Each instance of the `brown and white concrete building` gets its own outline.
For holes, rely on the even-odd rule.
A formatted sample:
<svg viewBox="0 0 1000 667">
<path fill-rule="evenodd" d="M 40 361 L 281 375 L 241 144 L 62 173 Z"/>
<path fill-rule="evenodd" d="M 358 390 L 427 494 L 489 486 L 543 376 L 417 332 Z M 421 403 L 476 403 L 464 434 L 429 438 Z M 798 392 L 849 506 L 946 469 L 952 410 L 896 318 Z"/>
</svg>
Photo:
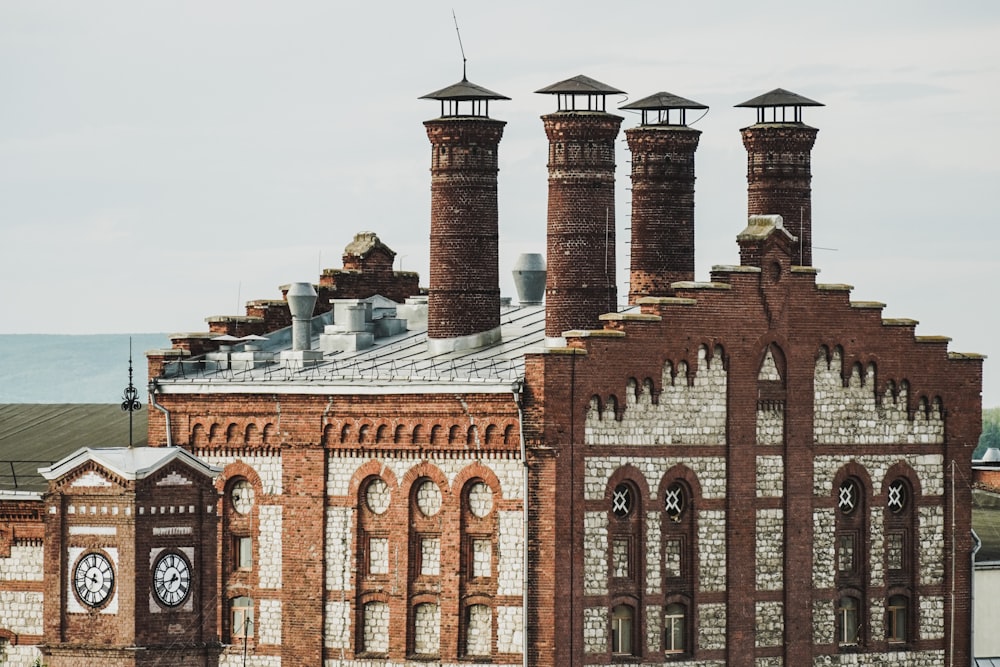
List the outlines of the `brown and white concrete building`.
<svg viewBox="0 0 1000 667">
<path fill-rule="evenodd" d="M 619 311 L 613 281 L 615 144 L 622 118 L 605 111 L 605 99 L 615 88 L 577 76 L 539 91 L 558 96 L 557 110 L 542 117 L 550 147 L 546 306 L 512 306 L 498 298 L 497 155 L 504 123 L 488 117 L 488 103 L 505 97 L 465 81 L 427 96 L 441 102 L 442 116 L 425 124 L 432 150 L 431 279 L 426 295 L 391 269 L 391 250 L 370 233 L 351 242 L 343 273 L 326 271 L 327 283 L 287 285 L 283 301 L 251 302 L 246 316 L 210 318 L 210 334 L 177 334 L 173 349 L 148 352 L 151 382 L 147 473 L 130 477 L 98 450 L 51 467 L 47 494 L 0 499 L 0 636 L 11 664 L 72 664 L 369 667 L 407 664 L 552 666 L 622 664 L 765 667 L 857 665 L 966 666 L 970 661 L 971 508 L 969 488 L 956 482 L 956 465 L 968 463 L 979 435 L 982 357 L 948 350 L 948 338 L 916 335 L 916 321 L 882 318 L 882 303 L 851 301 L 851 286 L 822 284 L 811 264 L 810 150 L 817 131 L 801 123 L 801 109 L 818 103 L 780 90 L 744 104 L 758 109 L 758 122 L 742 131 L 748 154 L 748 219 L 734 224 L 741 264 L 714 267 L 707 282 L 694 281 L 693 168 L 698 136 L 677 112 L 704 106 L 663 92 L 642 101 L 643 124 L 627 132 L 642 224 L 634 225 L 631 304 Z M 109 594 L 87 594 L 88 567 L 115 575 Z M 176 594 L 172 568 L 191 573 L 186 589 Z"/>
</svg>

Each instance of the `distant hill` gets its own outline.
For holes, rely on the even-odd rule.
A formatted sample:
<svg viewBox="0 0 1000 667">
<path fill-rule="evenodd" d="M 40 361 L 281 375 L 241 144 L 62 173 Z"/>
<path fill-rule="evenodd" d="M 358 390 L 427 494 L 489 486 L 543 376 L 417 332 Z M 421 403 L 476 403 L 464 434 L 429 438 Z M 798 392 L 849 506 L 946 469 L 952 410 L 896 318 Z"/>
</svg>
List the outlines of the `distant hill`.
<svg viewBox="0 0 1000 667">
<path fill-rule="evenodd" d="M 54 334 L 0 334 L 0 403 L 65 403 L 112 404 L 121 402 L 123 391 L 128 383 L 129 334 L 66 335 Z M 171 347 L 166 334 L 131 334 L 133 354 L 133 383 L 139 391 L 140 400 L 145 404 L 147 377 L 146 350 Z"/>
</svg>

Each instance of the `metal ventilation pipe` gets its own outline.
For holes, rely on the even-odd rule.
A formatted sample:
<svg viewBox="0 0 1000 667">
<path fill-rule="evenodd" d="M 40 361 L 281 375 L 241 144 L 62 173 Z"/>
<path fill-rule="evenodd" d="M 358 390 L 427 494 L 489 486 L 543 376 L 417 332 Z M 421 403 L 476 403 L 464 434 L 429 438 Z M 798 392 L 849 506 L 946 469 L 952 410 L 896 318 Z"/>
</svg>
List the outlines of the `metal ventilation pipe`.
<svg viewBox="0 0 1000 667">
<path fill-rule="evenodd" d="M 293 351 L 308 351 L 311 347 L 311 321 L 318 294 L 309 282 L 297 282 L 290 285 L 286 297 L 292 318 L 292 335 Z"/>
<path fill-rule="evenodd" d="M 512 272 L 520 306 L 532 306 L 541 305 L 544 297 L 546 277 L 546 263 L 544 257 L 538 253 L 522 253 L 517 258 Z"/>
</svg>

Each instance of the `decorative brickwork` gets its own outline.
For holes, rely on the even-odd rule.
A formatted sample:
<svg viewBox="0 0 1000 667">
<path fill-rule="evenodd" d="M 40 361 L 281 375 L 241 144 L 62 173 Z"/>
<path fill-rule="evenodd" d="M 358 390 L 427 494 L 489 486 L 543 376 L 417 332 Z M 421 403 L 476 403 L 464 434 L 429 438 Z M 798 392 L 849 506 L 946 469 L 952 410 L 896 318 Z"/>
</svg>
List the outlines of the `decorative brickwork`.
<svg viewBox="0 0 1000 667">
<path fill-rule="evenodd" d="M 630 305 L 645 296 L 666 296 L 672 293 L 671 282 L 693 280 L 695 263 L 694 188 L 695 177 L 694 155 L 701 132 L 684 126 L 644 126 L 625 130 L 631 157 L 632 202 L 630 255 L 631 259 L 629 298 Z"/>
<path fill-rule="evenodd" d="M 606 112 L 556 112 L 542 117 L 549 144 L 548 162 L 549 184 L 548 195 L 546 305 L 546 336 L 557 339 L 570 329 L 589 329 L 597 326 L 600 315 L 616 311 L 617 305 L 615 243 L 616 227 L 614 189 L 615 151 L 614 142 L 623 118 Z"/>
</svg>

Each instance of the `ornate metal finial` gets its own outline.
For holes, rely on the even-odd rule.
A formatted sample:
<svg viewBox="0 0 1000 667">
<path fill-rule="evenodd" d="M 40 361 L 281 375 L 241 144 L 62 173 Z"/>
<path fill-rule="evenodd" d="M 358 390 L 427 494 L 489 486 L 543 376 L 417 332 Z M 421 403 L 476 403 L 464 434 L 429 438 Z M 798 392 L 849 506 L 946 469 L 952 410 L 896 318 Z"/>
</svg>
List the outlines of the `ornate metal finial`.
<svg viewBox="0 0 1000 667">
<path fill-rule="evenodd" d="M 122 396 L 123 400 L 121 406 L 122 410 L 129 413 L 129 448 L 133 448 L 133 426 L 132 419 L 133 413 L 142 409 L 142 405 L 138 400 L 138 390 L 133 386 L 133 380 L 132 340 L 130 336 L 129 343 L 129 368 L 128 366 L 129 381 L 128 385 L 124 391 Z"/>
</svg>

